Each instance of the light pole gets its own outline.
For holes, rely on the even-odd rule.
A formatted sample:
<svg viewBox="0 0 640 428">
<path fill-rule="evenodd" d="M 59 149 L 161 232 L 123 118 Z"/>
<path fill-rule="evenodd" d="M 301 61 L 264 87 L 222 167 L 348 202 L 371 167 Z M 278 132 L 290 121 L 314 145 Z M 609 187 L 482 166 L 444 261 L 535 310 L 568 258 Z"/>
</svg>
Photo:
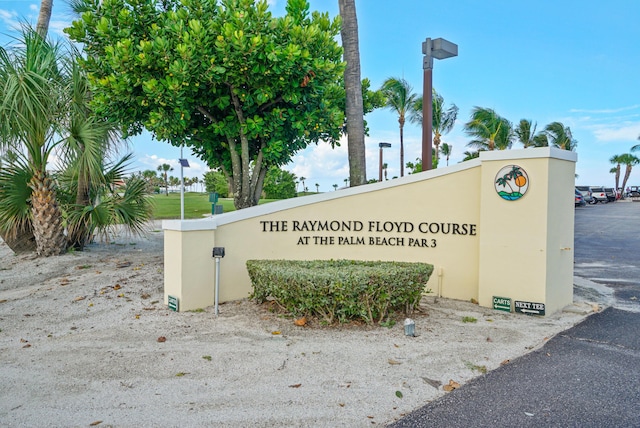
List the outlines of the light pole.
<svg viewBox="0 0 640 428">
<path fill-rule="evenodd" d="M 383 148 L 390 148 L 392 144 L 384 142 L 380 142 L 379 145 L 379 181 L 382 181 L 383 161 Z"/>
<path fill-rule="evenodd" d="M 180 171 L 181 189 L 181 220 L 184 220 L 184 177 L 183 170 L 185 167 L 189 167 L 189 164 L 187 159 L 183 158 L 183 146 L 181 146 L 180 157 L 179 162 L 181 167 Z"/>
<path fill-rule="evenodd" d="M 432 83 L 432 78 L 433 58 L 442 59 L 453 57 L 458 55 L 458 45 L 441 38 L 434 39 L 428 38 L 422 45 L 422 51 L 424 55 L 423 64 L 424 75 L 423 84 L 423 121 L 422 144 L 422 171 L 432 170 L 432 122 L 433 118 L 432 93 L 433 88 Z"/>
</svg>

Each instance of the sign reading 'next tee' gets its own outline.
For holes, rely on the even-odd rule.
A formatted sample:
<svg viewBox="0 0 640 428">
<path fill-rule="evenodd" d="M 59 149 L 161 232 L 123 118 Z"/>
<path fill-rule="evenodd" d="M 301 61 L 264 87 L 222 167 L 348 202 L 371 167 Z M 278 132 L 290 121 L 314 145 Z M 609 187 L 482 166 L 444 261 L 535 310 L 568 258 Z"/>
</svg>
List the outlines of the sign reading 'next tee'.
<svg viewBox="0 0 640 428">
<path fill-rule="evenodd" d="M 515 301 L 514 304 L 515 312 L 517 312 L 532 315 L 545 315 L 545 304 L 543 303 L 528 302 L 520 301 Z"/>
<path fill-rule="evenodd" d="M 335 220 L 282 220 L 280 221 L 260 221 L 260 228 L 263 233 L 275 233 L 286 232 L 296 234 L 296 245 L 357 245 L 434 248 L 438 246 L 438 238 L 442 236 L 477 236 L 477 225 L 468 223 L 436 222 L 383 221 Z"/>
</svg>

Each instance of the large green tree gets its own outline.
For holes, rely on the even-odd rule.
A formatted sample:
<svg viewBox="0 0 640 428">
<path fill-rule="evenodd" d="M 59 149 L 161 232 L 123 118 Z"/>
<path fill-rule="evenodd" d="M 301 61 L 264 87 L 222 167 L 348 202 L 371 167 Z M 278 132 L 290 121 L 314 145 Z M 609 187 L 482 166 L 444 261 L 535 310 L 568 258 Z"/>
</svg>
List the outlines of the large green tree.
<svg viewBox="0 0 640 428">
<path fill-rule="evenodd" d="M 295 152 L 322 140 L 334 145 L 339 137 L 344 114 L 337 104 L 340 95 L 339 80 L 343 71 L 342 50 L 335 39 L 340 29 L 340 21 L 316 12 L 310 14 L 307 0 L 288 0 L 284 17 L 272 17 L 266 1 L 244 0 L 224 0 L 219 3 L 203 0 L 86 0 L 75 9 L 83 14 L 66 31 L 73 40 L 83 43 L 86 55 L 83 65 L 89 72 L 93 83 L 95 107 L 100 114 L 122 123 L 126 135 L 139 134 L 145 127 L 159 140 L 187 146 L 212 168 L 220 168 L 228 179 L 237 209 L 257 205 L 268 167 L 285 165 Z"/>
<path fill-rule="evenodd" d="M 400 176 L 403 177 L 404 173 L 404 126 L 409 112 L 414 108 L 416 96 L 410 84 L 405 79 L 392 77 L 385 80 L 382 85 L 381 90 L 386 98 L 386 106 L 390 109 L 397 113 L 400 133 Z"/>
<path fill-rule="evenodd" d="M 271 167 L 267 173 L 265 181 L 264 190 L 266 198 L 273 199 L 284 199 L 296 197 L 296 176 L 292 173 L 276 167 Z"/>
</svg>

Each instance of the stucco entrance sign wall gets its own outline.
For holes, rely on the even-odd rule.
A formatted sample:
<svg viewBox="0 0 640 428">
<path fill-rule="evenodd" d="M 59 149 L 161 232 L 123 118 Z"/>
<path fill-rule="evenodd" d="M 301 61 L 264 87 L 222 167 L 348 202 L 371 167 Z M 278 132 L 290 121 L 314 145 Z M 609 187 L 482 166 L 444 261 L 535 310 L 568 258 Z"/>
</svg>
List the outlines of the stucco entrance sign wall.
<svg viewBox="0 0 640 428">
<path fill-rule="evenodd" d="M 546 314 L 551 314 L 572 302 L 574 209 L 573 202 L 576 153 L 547 147 L 516 150 L 482 152 L 477 159 L 388 181 L 261 205 L 200 220 L 167 220 L 163 222 L 165 245 L 165 304 L 171 295 L 179 299 L 179 311 L 186 311 L 214 305 L 214 265 L 210 249 L 223 246 L 227 253 L 220 271 L 220 302 L 245 298 L 253 291 L 245 262 L 252 259 L 324 260 L 339 259 L 426 262 L 434 265 L 434 273 L 426 287 L 443 297 L 465 300 L 476 299 L 482 306 L 493 307 L 495 296 L 532 305 L 544 305 Z"/>
<path fill-rule="evenodd" d="M 520 199 L 527 192 L 529 185 L 529 177 L 524 169 L 517 165 L 509 165 L 500 169 L 495 178 L 495 187 L 496 191 L 500 197 L 506 200 L 513 201 Z"/>
</svg>

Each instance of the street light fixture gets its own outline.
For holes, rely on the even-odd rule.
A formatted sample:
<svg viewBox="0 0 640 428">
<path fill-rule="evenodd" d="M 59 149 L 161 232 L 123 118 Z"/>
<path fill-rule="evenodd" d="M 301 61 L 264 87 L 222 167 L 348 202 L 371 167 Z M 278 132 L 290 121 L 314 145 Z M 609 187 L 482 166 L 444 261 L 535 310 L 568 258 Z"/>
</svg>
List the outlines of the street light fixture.
<svg viewBox="0 0 640 428">
<path fill-rule="evenodd" d="M 423 64 L 424 75 L 423 84 L 423 121 L 422 144 L 422 170 L 425 171 L 432 169 L 432 122 L 433 118 L 432 93 L 433 88 L 432 83 L 433 58 L 442 59 L 453 57 L 458 55 L 458 45 L 441 38 L 434 39 L 428 38 L 422 45 L 422 51 L 424 55 Z"/>
<path fill-rule="evenodd" d="M 382 181 L 383 161 L 383 148 L 390 148 L 392 144 L 385 142 L 380 142 L 379 145 L 379 181 Z"/>
<path fill-rule="evenodd" d="M 180 165 L 180 170 L 181 192 L 180 196 L 181 202 L 181 220 L 184 220 L 184 176 L 183 171 L 185 167 L 190 167 L 190 166 L 187 159 L 183 158 L 183 146 L 181 146 L 180 157 L 179 161 Z"/>
</svg>

